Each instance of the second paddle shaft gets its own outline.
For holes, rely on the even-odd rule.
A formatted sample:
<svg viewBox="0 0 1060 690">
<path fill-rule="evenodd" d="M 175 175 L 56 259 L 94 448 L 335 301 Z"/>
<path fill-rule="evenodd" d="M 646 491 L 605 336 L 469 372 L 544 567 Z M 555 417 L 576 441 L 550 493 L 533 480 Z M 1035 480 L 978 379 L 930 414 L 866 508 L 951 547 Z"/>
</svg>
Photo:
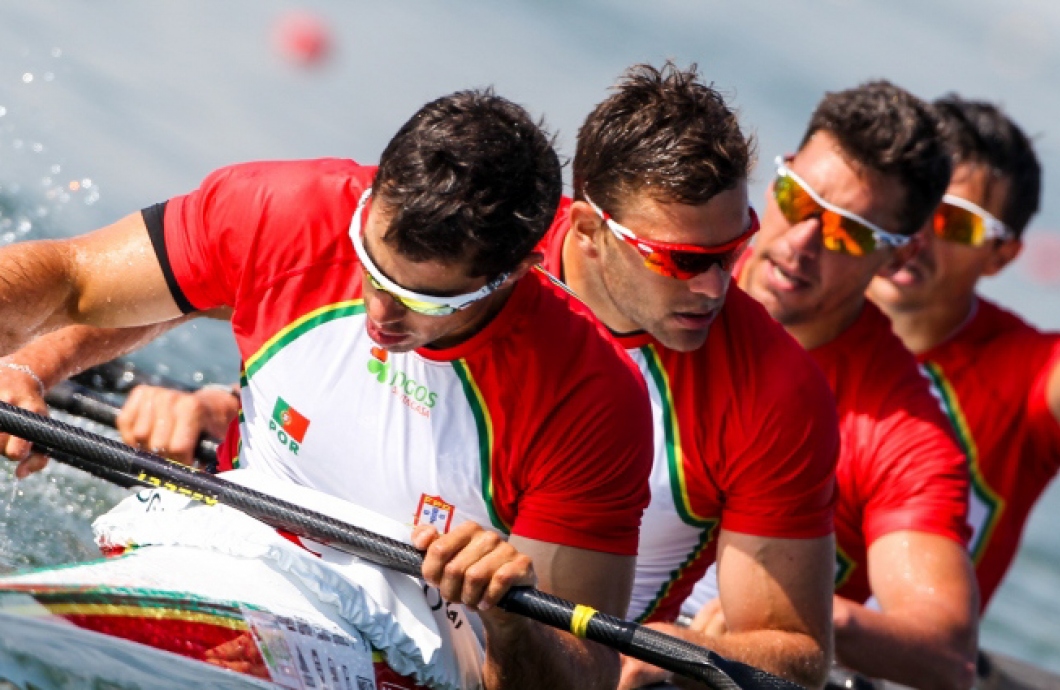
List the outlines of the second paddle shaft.
<svg viewBox="0 0 1060 690">
<path fill-rule="evenodd" d="M 75 416 L 83 418 L 116 429 L 117 417 L 121 409 L 114 405 L 103 395 L 89 388 L 71 381 L 65 381 L 55 386 L 46 394 L 45 399 L 49 406 Z M 195 457 L 207 471 L 215 472 L 217 464 L 217 452 L 218 442 L 204 435 L 199 439 L 195 453 Z"/>
</svg>

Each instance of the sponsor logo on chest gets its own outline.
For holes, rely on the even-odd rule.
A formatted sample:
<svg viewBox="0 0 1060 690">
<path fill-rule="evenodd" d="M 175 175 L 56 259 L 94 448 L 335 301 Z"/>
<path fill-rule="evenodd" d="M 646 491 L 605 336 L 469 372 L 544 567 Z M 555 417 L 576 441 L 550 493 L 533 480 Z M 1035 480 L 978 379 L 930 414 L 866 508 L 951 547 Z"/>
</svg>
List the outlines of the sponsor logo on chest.
<svg viewBox="0 0 1060 690">
<path fill-rule="evenodd" d="M 270 430 L 291 454 L 297 455 L 311 421 L 285 401 L 282 397 L 278 397 L 268 424 Z"/>
<path fill-rule="evenodd" d="M 367 363 L 368 370 L 379 384 L 389 387 L 392 395 L 399 398 L 403 404 L 413 411 L 426 418 L 430 418 L 432 409 L 436 406 L 438 399 L 438 394 L 401 371 L 396 371 L 389 359 L 389 354 L 386 350 L 376 347 L 371 347 L 371 357 Z"/>
<path fill-rule="evenodd" d="M 439 496 L 431 496 L 424 493 L 420 498 L 414 521 L 415 525 L 432 525 L 442 534 L 446 534 L 449 530 L 456 507 L 445 501 Z"/>
</svg>

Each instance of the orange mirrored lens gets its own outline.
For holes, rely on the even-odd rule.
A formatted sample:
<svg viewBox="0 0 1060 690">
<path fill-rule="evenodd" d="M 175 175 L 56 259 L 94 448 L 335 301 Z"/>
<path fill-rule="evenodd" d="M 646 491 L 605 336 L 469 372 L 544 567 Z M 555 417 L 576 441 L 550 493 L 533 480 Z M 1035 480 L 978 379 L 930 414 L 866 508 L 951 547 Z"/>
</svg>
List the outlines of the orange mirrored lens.
<svg viewBox="0 0 1060 690">
<path fill-rule="evenodd" d="M 874 251 L 876 243 L 872 231 L 865 227 L 829 210 L 824 210 L 821 215 L 823 243 L 827 249 L 844 253 L 854 256 L 863 256 Z"/>
<path fill-rule="evenodd" d="M 935 235 L 948 241 L 964 244 L 970 246 L 978 246 L 982 243 L 986 234 L 986 226 L 982 218 L 968 210 L 946 203 L 942 203 L 937 210 L 933 218 L 933 228 Z"/>
<path fill-rule="evenodd" d="M 873 231 L 858 222 L 820 206 L 791 176 L 779 175 L 774 182 L 774 196 L 782 213 L 789 222 L 794 224 L 816 215 L 821 219 L 823 242 L 826 249 L 854 256 L 863 256 L 875 250 L 876 243 Z"/>
<path fill-rule="evenodd" d="M 789 222 L 796 223 L 824 209 L 807 193 L 802 189 L 794 179 L 786 175 L 778 175 L 774 182 L 774 196 L 782 213 Z"/>
</svg>

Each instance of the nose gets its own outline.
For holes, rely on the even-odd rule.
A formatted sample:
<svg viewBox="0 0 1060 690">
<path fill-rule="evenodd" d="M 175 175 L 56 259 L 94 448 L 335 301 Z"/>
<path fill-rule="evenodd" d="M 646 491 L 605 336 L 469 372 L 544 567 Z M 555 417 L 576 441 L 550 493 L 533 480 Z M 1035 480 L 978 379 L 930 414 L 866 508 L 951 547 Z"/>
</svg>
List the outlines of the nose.
<svg viewBox="0 0 1060 690">
<path fill-rule="evenodd" d="M 789 247 L 792 254 L 815 259 L 823 249 L 823 239 L 821 231 L 822 224 L 819 218 L 815 216 L 803 220 L 792 225 L 783 236 L 783 240 Z"/>
<path fill-rule="evenodd" d="M 707 271 L 693 277 L 686 282 L 691 292 L 717 300 L 724 298 L 731 276 L 731 272 L 724 270 L 719 265 L 714 265 Z"/>
</svg>

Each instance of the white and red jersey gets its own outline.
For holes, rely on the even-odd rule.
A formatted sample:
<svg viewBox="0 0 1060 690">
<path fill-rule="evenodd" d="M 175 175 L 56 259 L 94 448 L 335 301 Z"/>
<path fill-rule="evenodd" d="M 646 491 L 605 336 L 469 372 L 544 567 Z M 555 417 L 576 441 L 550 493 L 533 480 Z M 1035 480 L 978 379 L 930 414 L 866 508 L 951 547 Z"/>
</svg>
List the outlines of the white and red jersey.
<svg viewBox="0 0 1060 690">
<path fill-rule="evenodd" d="M 635 585 L 628 617 L 643 620 L 673 620 L 681 605 L 716 556 L 718 530 L 780 538 L 818 538 L 832 533 L 838 436 L 835 402 L 821 373 L 802 348 L 760 306 L 734 285 L 703 346 L 689 353 L 668 349 L 646 333 L 618 337 L 639 367 L 650 393 L 655 434 L 655 458 L 650 481 L 652 496 L 642 524 Z M 565 201 L 543 245 L 546 269 L 562 276 L 562 245 L 569 228 L 569 199 Z"/>
<path fill-rule="evenodd" d="M 348 233 L 357 201 L 376 171 L 344 159 L 234 165 L 211 174 L 198 190 L 143 212 L 174 300 L 186 311 L 232 306 L 232 326 L 243 361 L 242 414 L 221 450 L 222 462 L 279 476 L 332 494 L 407 524 L 429 522 L 444 531 L 468 519 L 501 533 L 615 554 L 635 555 L 641 514 L 647 502 L 651 451 L 650 412 L 644 385 L 633 365 L 584 306 L 539 270 L 519 281 L 501 311 L 479 332 L 457 347 L 396 354 L 378 348 L 366 333 L 361 268 Z"/>
<path fill-rule="evenodd" d="M 975 564 L 980 590 L 981 607 L 984 611 L 1016 555 L 1024 527 L 1035 502 L 1060 469 L 1060 426 L 1050 410 L 1046 394 L 1049 378 L 1060 363 L 1060 334 L 1040 332 L 1015 315 L 979 297 L 977 314 L 956 335 L 918 357 L 941 393 L 945 408 L 968 458 L 971 475 L 969 517 L 974 531 L 968 548 Z"/>
</svg>

